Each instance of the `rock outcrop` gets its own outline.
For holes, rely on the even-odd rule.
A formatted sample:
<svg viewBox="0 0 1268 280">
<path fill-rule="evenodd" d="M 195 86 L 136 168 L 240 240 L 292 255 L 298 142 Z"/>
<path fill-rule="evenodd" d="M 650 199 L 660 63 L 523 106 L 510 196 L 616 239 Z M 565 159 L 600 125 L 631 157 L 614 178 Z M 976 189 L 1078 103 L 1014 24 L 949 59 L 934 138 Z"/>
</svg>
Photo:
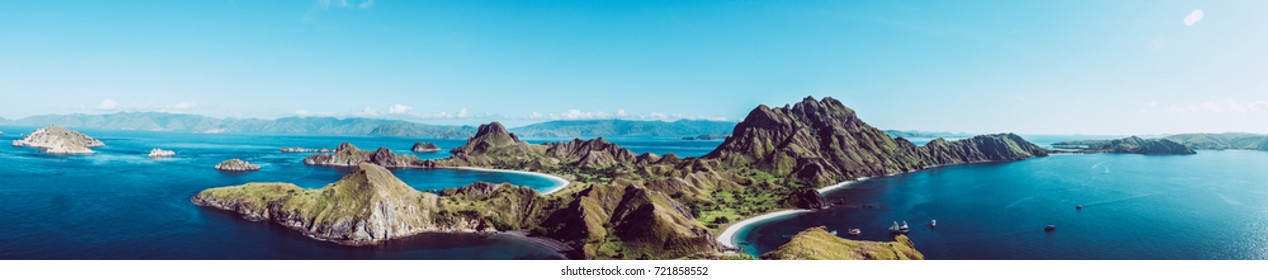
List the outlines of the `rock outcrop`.
<svg viewBox="0 0 1268 280">
<path fill-rule="evenodd" d="M 94 153 L 89 147 L 105 146 L 102 142 L 79 132 L 71 130 L 55 125 L 50 126 L 36 130 L 29 135 L 21 139 L 12 142 L 13 146 L 22 147 L 24 146 L 44 149 L 45 152 L 51 154 L 89 154 Z"/>
<path fill-rule="evenodd" d="M 803 231 L 797 234 L 787 243 L 780 246 L 775 250 L 766 253 L 761 256 L 762 259 L 793 260 L 924 260 L 923 254 L 916 250 L 912 241 L 906 235 L 897 235 L 894 242 L 859 241 L 841 238 L 829 232 L 823 227 L 815 227 Z"/>
<path fill-rule="evenodd" d="M 374 151 L 361 150 L 350 143 L 344 142 L 337 147 L 332 154 L 321 154 L 310 156 L 304 159 L 304 163 L 310 165 L 325 166 L 348 167 L 355 167 L 362 163 L 372 163 L 383 167 L 394 168 L 399 168 L 420 167 L 423 162 L 416 157 L 407 155 L 397 155 L 385 147 L 381 147 Z"/>
<path fill-rule="evenodd" d="M 446 198 L 434 193 L 417 191 L 395 177 L 389 170 L 371 163 L 360 163 L 355 170 L 336 182 L 319 189 L 304 189 L 292 184 L 276 183 L 257 183 L 204 190 L 191 199 L 195 204 L 236 212 L 251 220 L 268 220 L 301 232 L 313 238 L 352 246 L 368 245 L 427 232 L 486 232 L 498 230 L 515 230 L 521 228 L 520 218 L 533 218 L 543 201 L 530 189 L 506 185 L 501 186 L 485 184 L 447 191 Z"/>
<path fill-rule="evenodd" d="M 148 157 L 153 158 L 160 158 L 171 157 L 175 155 L 174 151 L 159 149 L 161 148 L 154 148 L 149 152 Z"/>
<path fill-rule="evenodd" d="M 215 166 L 216 169 L 221 171 L 236 172 L 245 172 L 256 171 L 260 170 L 260 166 L 240 159 L 235 158 L 233 159 L 227 160 L 220 163 Z"/>
<path fill-rule="evenodd" d="M 1187 155 L 1196 154 L 1195 151 L 1184 145 L 1166 138 L 1154 139 L 1145 139 L 1134 136 L 1123 138 L 1124 139 L 1102 140 L 1067 141 L 1052 144 L 1055 146 L 1072 147 L 1083 153 L 1116 153 L 1133 154 L 1156 155 Z"/>
<path fill-rule="evenodd" d="M 795 191 L 786 199 L 785 204 L 802 209 L 822 209 L 830 207 L 832 204 L 814 188 L 802 188 Z"/>
<path fill-rule="evenodd" d="M 442 149 L 433 143 L 427 142 L 416 142 L 411 149 L 413 152 L 420 153 L 427 153 L 438 152 Z"/>
</svg>

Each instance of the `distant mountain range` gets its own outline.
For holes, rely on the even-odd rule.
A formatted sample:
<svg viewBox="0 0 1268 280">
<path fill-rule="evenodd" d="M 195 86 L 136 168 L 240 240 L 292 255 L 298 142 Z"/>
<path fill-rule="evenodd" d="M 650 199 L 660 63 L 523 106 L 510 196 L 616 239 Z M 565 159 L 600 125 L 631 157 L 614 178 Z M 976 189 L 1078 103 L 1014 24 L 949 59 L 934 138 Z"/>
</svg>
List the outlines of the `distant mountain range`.
<svg viewBox="0 0 1268 280">
<path fill-rule="evenodd" d="M 120 130 L 179 131 L 213 133 L 265 133 L 288 134 L 353 135 L 399 136 L 416 136 L 432 138 L 464 138 L 474 134 L 474 126 L 452 126 L 430 125 L 397 120 L 356 118 L 308 117 L 288 117 L 271 120 L 259 119 L 249 119 L 217 118 L 197 115 L 148 112 L 125 112 L 99 115 L 78 114 L 62 115 L 39 115 L 16 120 L 0 122 L 9 125 L 32 126 L 44 126 L 53 124 L 73 128 Z"/>
<path fill-rule="evenodd" d="M 1180 143 L 1193 149 L 1214 150 L 1234 149 L 1255 150 L 1264 150 L 1268 151 L 1268 135 L 1243 133 L 1223 133 L 1219 134 L 1207 133 L 1195 133 L 1191 134 L 1180 134 L 1164 137 L 1166 139 Z"/>
<path fill-rule="evenodd" d="M 680 137 L 713 134 L 730 134 L 735 125 L 735 122 L 699 120 L 680 120 L 671 122 L 661 121 L 605 120 L 574 120 L 572 121 L 553 121 L 541 123 L 510 129 L 514 133 L 521 137 L 536 138 L 556 138 L 575 137 L 584 138 L 621 136 Z"/>
<path fill-rule="evenodd" d="M 884 132 L 892 137 L 911 138 L 966 138 L 975 136 L 976 135 L 960 132 L 961 133 L 945 132 L 915 131 L 901 130 L 884 130 Z"/>
<path fill-rule="evenodd" d="M 359 118 L 307 117 L 288 117 L 271 120 L 263 119 L 249 119 L 217 118 L 199 115 L 150 112 L 124 112 L 120 113 L 93 115 L 87 114 L 52 115 L 42 115 L 13 120 L 0 119 L 0 125 L 29 126 L 41 127 L 54 124 L 65 127 L 83 129 L 170 131 L 213 133 L 253 133 L 276 134 L 340 135 L 407 136 L 430 138 L 464 139 L 473 136 L 477 130 L 474 126 L 432 125 L 399 120 Z M 679 137 L 709 134 L 728 134 L 735 123 L 722 121 L 682 120 L 670 122 L 661 121 L 609 120 L 560 120 L 529 125 L 509 130 L 520 136 L 528 138 L 617 137 Z"/>
</svg>

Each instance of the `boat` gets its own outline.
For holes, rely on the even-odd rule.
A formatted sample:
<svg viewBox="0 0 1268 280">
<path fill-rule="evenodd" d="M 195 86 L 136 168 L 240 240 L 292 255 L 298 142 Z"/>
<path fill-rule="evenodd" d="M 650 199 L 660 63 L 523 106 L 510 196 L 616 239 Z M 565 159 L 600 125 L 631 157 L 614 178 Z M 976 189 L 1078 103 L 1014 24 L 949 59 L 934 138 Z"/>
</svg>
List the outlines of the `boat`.
<svg viewBox="0 0 1268 280">
<path fill-rule="evenodd" d="M 832 233 L 830 234 L 837 235 L 838 233 L 838 231 L 834 230 L 829 232 Z"/>
<path fill-rule="evenodd" d="M 910 228 L 907 222 L 905 220 L 899 228 L 899 231 L 904 234 L 909 232 L 910 230 Z"/>
<path fill-rule="evenodd" d="M 1079 204 L 1080 205 L 1076 205 L 1076 210 L 1080 210 L 1083 209 L 1083 205 Z"/>
<path fill-rule="evenodd" d="M 852 228 L 848 230 L 848 235 L 853 236 L 857 236 L 861 235 L 861 229 L 856 228 Z"/>
<path fill-rule="evenodd" d="M 931 220 L 930 225 L 930 227 L 935 227 L 937 226 L 937 222 L 935 218 L 934 220 Z"/>
<path fill-rule="evenodd" d="M 894 234 L 898 234 L 901 233 L 900 230 L 900 228 L 897 222 L 898 221 L 894 221 L 892 226 L 888 228 L 890 232 Z"/>
<path fill-rule="evenodd" d="M 1044 230 L 1049 232 L 1057 230 L 1055 225 L 1048 225 L 1044 227 Z"/>
</svg>

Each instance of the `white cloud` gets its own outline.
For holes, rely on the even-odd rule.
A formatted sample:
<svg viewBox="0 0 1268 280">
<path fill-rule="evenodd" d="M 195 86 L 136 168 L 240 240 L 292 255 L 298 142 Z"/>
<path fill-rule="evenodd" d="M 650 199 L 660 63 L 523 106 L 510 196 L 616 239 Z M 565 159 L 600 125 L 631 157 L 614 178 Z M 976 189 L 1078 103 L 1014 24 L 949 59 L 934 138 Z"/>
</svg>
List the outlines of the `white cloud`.
<svg viewBox="0 0 1268 280">
<path fill-rule="evenodd" d="M 668 117 L 666 114 L 658 112 L 651 112 L 649 116 L 650 116 L 651 119 L 667 119 Z"/>
<path fill-rule="evenodd" d="M 192 109 L 197 107 L 197 103 L 187 102 L 182 102 L 171 106 L 170 109 L 174 110 L 181 111 Z"/>
<path fill-rule="evenodd" d="M 1200 104 L 1201 107 L 1209 111 L 1216 112 L 1223 112 L 1225 111 L 1219 103 L 1213 102 L 1207 101 L 1209 102 L 1204 102 Z"/>
<path fill-rule="evenodd" d="M 356 114 L 356 115 L 369 116 L 375 116 L 379 115 L 379 111 L 373 108 L 369 107 L 365 107 L 362 111 Z"/>
<path fill-rule="evenodd" d="M 541 119 L 545 117 L 542 113 L 538 112 L 532 112 L 529 117 L 529 119 Z"/>
<path fill-rule="evenodd" d="M 1248 105 L 1249 108 L 1261 110 L 1268 111 L 1268 101 L 1260 101 L 1256 102 L 1253 102 Z"/>
<path fill-rule="evenodd" d="M 616 114 L 617 117 L 626 117 L 628 116 L 627 112 L 623 109 L 618 109 L 617 113 Z"/>
<path fill-rule="evenodd" d="M 1229 110 L 1235 112 L 1245 112 L 1246 110 L 1245 106 L 1241 105 L 1240 103 L 1233 99 L 1230 98 L 1223 101 L 1224 105 L 1224 106 L 1228 107 Z"/>
<path fill-rule="evenodd" d="M 296 115 L 301 116 L 308 116 L 312 114 L 309 111 L 305 110 L 296 110 L 295 113 Z"/>
<path fill-rule="evenodd" d="M 409 106 L 401 104 L 396 104 L 392 106 L 388 110 L 390 114 L 404 114 L 408 112 L 413 109 L 411 106 Z"/>
<path fill-rule="evenodd" d="M 466 118 L 470 117 L 470 115 L 467 108 L 461 108 L 456 115 L 456 117 L 461 118 Z"/>
<path fill-rule="evenodd" d="M 364 2 L 363 2 L 357 6 L 357 7 L 361 9 L 365 9 L 373 7 L 375 3 L 374 4 L 374 0 L 368 0 Z"/>
<path fill-rule="evenodd" d="M 1146 104 L 1151 107 L 1155 107 L 1159 106 L 1159 103 L 1156 101 L 1151 101 Z"/>
<path fill-rule="evenodd" d="M 103 110 L 113 110 L 117 107 L 118 103 L 115 100 L 111 99 L 105 99 L 99 104 L 98 109 Z"/>
<path fill-rule="evenodd" d="M 1186 26 L 1193 26 L 1204 18 L 1204 14 L 1203 10 L 1199 9 L 1195 9 L 1185 16 L 1183 21 Z"/>
</svg>

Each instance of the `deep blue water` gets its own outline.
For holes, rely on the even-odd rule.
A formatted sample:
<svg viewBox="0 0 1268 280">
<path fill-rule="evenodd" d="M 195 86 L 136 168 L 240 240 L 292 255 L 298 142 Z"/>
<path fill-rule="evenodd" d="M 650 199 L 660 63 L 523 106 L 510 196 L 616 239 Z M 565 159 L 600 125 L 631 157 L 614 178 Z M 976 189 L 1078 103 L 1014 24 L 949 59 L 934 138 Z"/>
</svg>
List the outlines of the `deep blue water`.
<svg viewBox="0 0 1268 280">
<path fill-rule="evenodd" d="M 894 221 L 909 221 L 913 227 L 910 237 L 928 259 L 1268 259 L 1268 151 L 1203 151 L 1191 156 L 1093 155 L 1060 155 L 1014 162 L 951 166 L 864 181 L 825 195 L 832 200 L 843 200 L 845 205 L 877 205 L 881 209 L 834 208 L 757 224 L 736 235 L 742 249 L 751 254 L 764 253 L 787 241 L 791 235 L 805 228 L 823 225 L 844 235 L 848 228 L 861 228 L 866 240 L 893 240 L 886 229 Z M 1050 224 L 1058 226 L 1052 233 L 1041 228 Z M 936 228 L 927 227 L 931 219 L 939 221 Z M 1079 204 L 1086 206 L 1082 211 L 1074 208 Z"/>
<path fill-rule="evenodd" d="M 506 235 L 428 234 L 371 247 L 348 247 L 309 239 L 296 232 L 268 222 L 249 222 L 230 212 L 195 206 L 189 199 L 203 189 L 254 182 L 291 182 L 306 188 L 318 188 L 342 178 L 348 169 L 307 166 L 301 162 L 309 153 L 280 153 L 280 147 L 332 148 L 347 140 L 365 150 L 385 146 L 400 154 L 415 154 L 409 150 L 416 141 L 432 141 L 446 151 L 464 144 L 465 140 L 380 137 L 201 134 L 164 132 L 79 130 L 108 144 L 94 149 L 95 155 L 46 155 L 37 149 L 13 147 L 7 144 L 36 128 L 0 127 L 7 134 L 0 136 L 0 175 L 0 259 L 541 259 L 562 258 L 560 254 L 520 237 Z M 398 177 L 416 189 L 429 190 L 463 186 L 477 181 L 504 182 L 544 189 L 552 186 L 553 182 L 537 176 L 508 173 L 452 170 L 410 170 L 393 170 Z M 212 168 L 220 161 L 236 157 L 261 165 L 262 171 L 246 173 L 223 173 Z M 152 147 L 177 151 L 174 158 L 155 160 L 145 156 Z M 641 152 L 680 152 L 692 149 L 675 149 L 671 141 L 648 140 L 664 144 L 666 151 L 643 145 Z M 447 152 L 416 154 L 423 158 L 447 158 Z M 624 141 L 640 144 L 638 138 Z"/>
</svg>

